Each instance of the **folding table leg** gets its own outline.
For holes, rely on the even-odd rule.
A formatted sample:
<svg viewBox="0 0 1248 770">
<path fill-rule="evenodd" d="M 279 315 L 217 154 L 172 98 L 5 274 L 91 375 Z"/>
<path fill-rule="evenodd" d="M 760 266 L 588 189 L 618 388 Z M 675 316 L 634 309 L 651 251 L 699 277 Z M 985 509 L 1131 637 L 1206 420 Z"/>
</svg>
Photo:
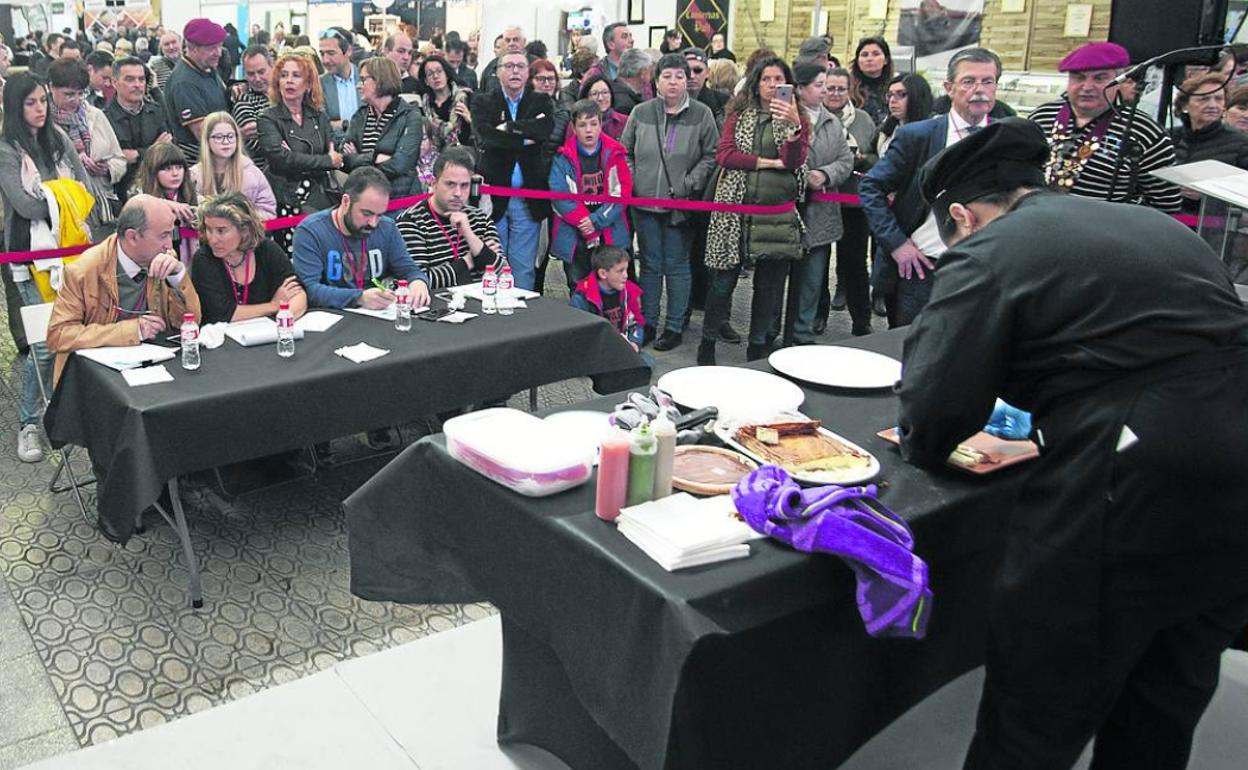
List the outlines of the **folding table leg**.
<svg viewBox="0 0 1248 770">
<path fill-rule="evenodd" d="M 176 531 L 182 544 L 190 575 L 189 586 L 192 606 L 197 609 L 203 606 L 201 578 L 196 557 L 194 553 L 189 531 L 180 497 L 177 478 L 168 480 L 168 488 L 173 515 L 172 519 L 158 503 L 157 509 Z"/>
<path fill-rule="evenodd" d="M 529 389 L 529 401 L 530 411 L 533 412 L 537 411 L 538 403 L 538 390 L 536 386 Z"/>
</svg>

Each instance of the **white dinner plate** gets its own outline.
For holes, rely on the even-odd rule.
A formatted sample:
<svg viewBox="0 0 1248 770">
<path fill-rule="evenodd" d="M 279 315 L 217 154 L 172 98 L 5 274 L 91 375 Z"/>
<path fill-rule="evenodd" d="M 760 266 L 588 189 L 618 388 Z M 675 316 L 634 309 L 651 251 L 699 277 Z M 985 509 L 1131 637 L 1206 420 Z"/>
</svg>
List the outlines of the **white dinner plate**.
<svg viewBox="0 0 1248 770">
<path fill-rule="evenodd" d="M 901 377 L 901 361 L 870 351 L 840 346 L 807 345 L 782 348 L 772 353 L 768 360 L 772 367 L 783 374 L 805 382 L 833 387 L 852 389 L 876 389 L 891 388 Z"/>
<path fill-rule="evenodd" d="M 880 471 L 881 467 L 877 458 L 870 452 L 848 439 L 821 426 L 818 431 L 851 448 L 863 453 L 869 458 L 869 463 L 865 468 L 840 471 L 826 471 L 797 473 L 789 471 L 792 478 L 799 482 L 817 485 L 835 484 L 844 486 L 863 483 L 875 477 Z M 738 423 L 716 421 L 714 430 L 718 438 L 730 447 L 762 465 L 767 462 L 737 442 L 733 437 Z M 785 415 L 776 419 L 792 417 L 794 415 Z"/>
<path fill-rule="evenodd" d="M 718 408 L 720 418 L 744 419 L 765 418 L 778 413 L 796 410 L 804 402 L 804 393 L 797 385 L 776 375 L 752 369 L 726 366 L 702 366 L 678 369 L 661 376 L 656 386 L 670 394 L 675 402 L 689 409 L 698 409 L 711 406 Z"/>
<path fill-rule="evenodd" d="M 596 459 L 598 449 L 602 440 L 612 428 L 609 422 L 610 413 L 590 410 L 573 410 L 551 414 L 545 417 L 543 421 L 549 425 L 554 426 L 567 437 L 567 441 L 591 447 Z"/>
</svg>

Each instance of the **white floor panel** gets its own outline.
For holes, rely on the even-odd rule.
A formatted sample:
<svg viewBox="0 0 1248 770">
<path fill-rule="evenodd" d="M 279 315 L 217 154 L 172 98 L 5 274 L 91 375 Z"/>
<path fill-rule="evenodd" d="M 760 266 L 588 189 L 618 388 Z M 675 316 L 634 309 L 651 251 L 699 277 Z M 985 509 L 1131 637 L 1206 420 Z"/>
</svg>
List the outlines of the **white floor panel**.
<svg viewBox="0 0 1248 770">
<path fill-rule="evenodd" d="M 339 770 L 352 767 L 374 770 L 413 770 L 417 766 L 384 730 L 333 671 L 327 671 L 217 707 L 194 716 L 30 766 L 30 770 L 217 770 Z"/>
<path fill-rule="evenodd" d="M 568 770 L 566 765 L 548 752 L 529 746 L 500 748 L 495 739 L 502 661 L 501 619 L 495 616 L 389 650 L 339 664 L 335 670 L 365 706 L 423 770 Z"/>
</svg>

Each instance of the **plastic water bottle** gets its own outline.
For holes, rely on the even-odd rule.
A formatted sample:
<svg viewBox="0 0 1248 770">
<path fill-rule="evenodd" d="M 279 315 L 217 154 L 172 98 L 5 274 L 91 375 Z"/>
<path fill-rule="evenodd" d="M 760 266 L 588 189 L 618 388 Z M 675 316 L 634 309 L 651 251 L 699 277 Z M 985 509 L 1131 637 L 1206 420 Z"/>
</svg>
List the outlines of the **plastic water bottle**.
<svg viewBox="0 0 1248 770">
<path fill-rule="evenodd" d="M 396 312 L 395 319 L 395 330 L 402 332 L 408 332 L 412 327 L 412 311 L 411 296 L 407 280 L 399 280 L 397 285 L 395 307 Z"/>
<path fill-rule="evenodd" d="M 181 356 L 182 366 L 185 370 L 192 371 L 199 369 L 201 361 L 200 352 L 199 329 L 193 313 L 188 312 L 184 314 L 180 332 Z"/>
<path fill-rule="evenodd" d="M 482 312 L 486 314 L 493 314 L 497 312 L 497 306 L 496 301 L 498 289 L 498 278 L 495 272 L 493 265 L 487 266 L 482 281 Z"/>
<path fill-rule="evenodd" d="M 505 265 L 502 269 L 498 282 L 497 298 L 499 303 L 498 306 L 498 311 L 500 315 L 510 315 L 514 313 L 514 307 L 512 303 L 514 294 L 514 279 L 510 265 Z"/>
<path fill-rule="evenodd" d="M 282 302 L 279 306 L 279 310 L 276 317 L 277 329 L 277 350 L 279 357 L 286 358 L 293 357 L 295 352 L 294 331 L 294 319 L 287 302 Z"/>
</svg>

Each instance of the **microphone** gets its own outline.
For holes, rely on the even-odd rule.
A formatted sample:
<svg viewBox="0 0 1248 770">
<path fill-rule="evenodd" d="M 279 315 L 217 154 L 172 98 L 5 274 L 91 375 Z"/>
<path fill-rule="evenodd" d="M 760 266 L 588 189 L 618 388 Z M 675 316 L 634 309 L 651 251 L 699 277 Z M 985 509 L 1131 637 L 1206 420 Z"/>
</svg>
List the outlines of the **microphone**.
<svg viewBox="0 0 1248 770">
<path fill-rule="evenodd" d="M 1107 87 L 1118 85 L 1143 73 L 1150 67 L 1160 65 L 1195 64 L 1202 64 L 1206 65 L 1216 60 L 1216 54 L 1228 47 L 1225 45 L 1212 45 L 1177 49 L 1151 58 L 1126 70 L 1111 80 Z"/>
</svg>

